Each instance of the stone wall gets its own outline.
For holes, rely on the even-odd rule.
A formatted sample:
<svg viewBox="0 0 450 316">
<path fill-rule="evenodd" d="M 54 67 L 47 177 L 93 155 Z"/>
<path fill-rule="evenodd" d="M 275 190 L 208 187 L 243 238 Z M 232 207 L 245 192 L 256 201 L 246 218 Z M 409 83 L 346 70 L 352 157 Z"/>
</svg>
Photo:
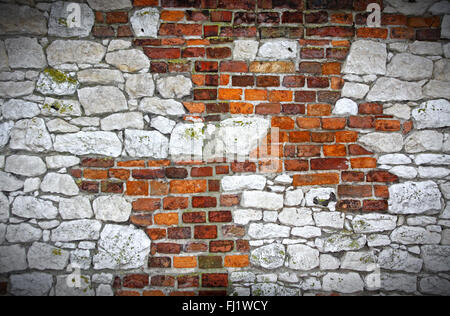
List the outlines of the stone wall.
<svg viewBox="0 0 450 316">
<path fill-rule="evenodd" d="M 91 0 L 74 2 L 25 0 L 0 2 L 0 295 L 118 295 L 122 296 L 189 295 L 450 295 L 450 186 L 447 180 L 450 175 L 450 5 L 448 1 L 362 0 Z M 371 1 L 382 5 L 381 27 L 368 27 L 366 7 Z"/>
</svg>

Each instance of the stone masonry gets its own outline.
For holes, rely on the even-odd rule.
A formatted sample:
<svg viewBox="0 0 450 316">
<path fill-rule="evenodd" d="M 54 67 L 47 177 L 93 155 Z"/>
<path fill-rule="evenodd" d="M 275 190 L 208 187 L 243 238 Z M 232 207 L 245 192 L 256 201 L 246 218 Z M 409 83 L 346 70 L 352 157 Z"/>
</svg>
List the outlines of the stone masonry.
<svg viewBox="0 0 450 316">
<path fill-rule="evenodd" d="M 35 0 L 0 1 L 0 295 L 66 296 L 176 296 L 421 295 L 450 295 L 450 1 L 433 0 L 411 2 L 404 0 L 81 0 L 76 2 Z M 367 5 L 373 2 L 381 5 L 381 26 L 371 28 Z"/>
</svg>

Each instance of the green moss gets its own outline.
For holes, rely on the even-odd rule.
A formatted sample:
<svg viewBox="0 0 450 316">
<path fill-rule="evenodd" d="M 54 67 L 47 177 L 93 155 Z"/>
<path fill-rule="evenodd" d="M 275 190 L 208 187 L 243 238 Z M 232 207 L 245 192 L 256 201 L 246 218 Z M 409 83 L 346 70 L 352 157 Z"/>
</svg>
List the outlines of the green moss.
<svg viewBox="0 0 450 316">
<path fill-rule="evenodd" d="M 71 105 L 65 105 L 57 101 L 54 102 L 50 104 L 46 103 L 43 107 L 44 109 L 49 111 L 54 110 L 60 113 L 61 114 L 63 114 L 69 111 L 73 111 L 73 106 Z"/>
<path fill-rule="evenodd" d="M 195 128 L 187 128 L 185 131 L 185 135 L 184 135 L 186 139 L 196 139 L 196 140 L 200 139 L 201 136 L 200 133 L 203 135 L 205 134 L 205 128 L 202 128 L 202 130 L 198 131 L 195 130 Z"/>
<path fill-rule="evenodd" d="M 53 255 L 57 256 L 61 256 L 62 254 L 61 250 L 59 249 L 53 249 L 52 252 Z"/>
<path fill-rule="evenodd" d="M 52 68 L 48 68 L 44 70 L 44 73 L 48 75 L 55 83 L 60 83 L 58 84 L 65 83 L 69 83 L 75 85 L 77 84 L 77 80 L 74 78 L 62 72 Z"/>
<path fill-rule="evenodd" d="M 62 25 L 66 27 L 68 27 L 67 19 L 65 18 L 59 18 L 58 20 L 58 24 Z"/>
</svg>

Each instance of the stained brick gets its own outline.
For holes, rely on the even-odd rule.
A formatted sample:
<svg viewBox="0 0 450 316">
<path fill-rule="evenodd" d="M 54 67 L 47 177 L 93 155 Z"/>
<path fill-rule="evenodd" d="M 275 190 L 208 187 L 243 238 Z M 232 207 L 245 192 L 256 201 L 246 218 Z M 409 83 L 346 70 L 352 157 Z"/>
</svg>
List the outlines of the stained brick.
<svg viewBox="0 0 450 316">
<path fill-rule="evenodd" d="M 224 253 L 233 251 L 234 247 L 234 241 L 221 240 L 219 241 L 211 241 L 209 246 L 210 252 L 215 253 L 222 252 Z"/>
<path fill-rule="evenodd" d="M 194 229 L 194 238 L 197 239 L 213 239 L 217 238 L 217 226 L 195 226 Z"/>
<path fill-rule="evenodd" d="M 202 287 L 227 287 L 228 285 L 228 274 L 220 274 L 216 273 L 214 274 L 202 274 Z"/>
<path fill-rule="evenodd" d="M 208 196 L 198 197 L 197 196 L 192 198 L 192 207 L 195 208 L 212 208 L 217 206 L 217 201 L 215 197 L 210 197 Z"/>
<path fill-rule="evenodd" d="M 145 274 L 132 274 L 124 277 L 123 282 L 123 287 L 128 288 L 142 288 L 146 287 L 149 283 L 149 276 Z"/>
<path fill-rule="evenodd" d="M 232 215 L 231 211 L 210 211 L 209 214 L 209 221 L 212 223 L 225 223 L 232 222 Z"/>
<path fill-rule="evenodd" d="M 200 256 L 198 257 L 199 263 L 199 268 L 202 269 L 218 269 L 223 268 L 222 257 L 220 256 Z"/>
<path fill-rule="evenodd" d="M 183 209 L 187 209 L 189 205 L 189 200 L 188 198 L 180 197 L 167 197 L 163 199 L 163 208 L 166 210 L 172 210 Z"/>
</svg>

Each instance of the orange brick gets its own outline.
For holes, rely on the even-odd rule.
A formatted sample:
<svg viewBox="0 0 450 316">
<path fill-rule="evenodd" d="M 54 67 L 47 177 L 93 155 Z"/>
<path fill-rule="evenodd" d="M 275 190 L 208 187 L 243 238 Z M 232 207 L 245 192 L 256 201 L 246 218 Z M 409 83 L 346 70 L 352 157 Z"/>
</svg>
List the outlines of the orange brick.
<svg viewBox="0 0 450 316">
<path fill-rule="evenodd" d="M 343 131 L 341 132 L 336 132 L 336 142 L 339 143 L 353 143 L 357 141 L 358 137 L 358 132 L 350 131 Z"/>
<path fill-rule="evenodd" d="M 401 129 L 401 125 L 400 121 L 396 120 L 377 120 L 375 124 L 376 130 L 381 131 L 400 131 Z"/>
<path fill-rule="evenodd" d="M 440 17 L 438 16 L 432 16 L 430 17 L 409 17 L 407 23 L 408 26 L 416 28 L 437 28 L 441 26 Z"/>
<path fill-rule="evenodd" d="M 307 129 L 320 128 L 321 124 L 320 118 L 305 118 L 299 117 L 301 118 L 297 118 L 297 124 L 300 128 L 305 129 Z"/>
<path fill-rule="evenodd" d="M 140 293 L 136 291 L 125 291 L 121 290 L 116 292 L 116 296 L 127 297 L 135 297 L 140 296 Z"/>
<path fill-rule="evenodd" d="M 336 13 L 331 15 L 331 21 L 332 23 L 349 25 L 353 24 L 353 15 L 350 13 Z"/>
<path fill-rule="evenodd" d="M 277 127 L 281 129 L 288 130 L 294 129 L 295 125 L 295 124 L 294 120 L 288 117 L 273 117 L 272 120 L 272 127 Z"/>
<path fill-rule="evenodd" d="M 220 84 L 221 86 L 225 86 L 229 84 L 231 76 L 232 75 L 223 74 L 221 75 L 220 76 Z"/>
<path fill-rule="evenodd" d="M 190 113 L 202 113 L 205 111 L 206 107 L 204 103 L 187 102 L 183 102 L 184 105 Z"/>
<path fill-rule="evenodd" d="M 322 74 L 325 75 L 339 75 L 341 72 L 341 64 L 339 63 L 333 62 L 335 63 L 327 63 L 322 65 Z"/>
<path fill-rule="evenodd" d="M 225 256 L 224 265 L 224 267 L 239 268 L 245 267 L 249 266 L 249 256 L 247 255 L 234 255 L 232 256 Z"/>
<path fill-rule="evenodd" d="M 158 290 L 149 290 L 147 291 L 143 291 L 143 296 L 146 297 L 150 297 L 165 296 L 165 295 L 162 291 Z"/>
<path fill-rule="evenodd" d="M 191 78 L 193 83 L 198 86 L 204 86 L 205 84 L 205 75 L 192 75 L 192 77 Z"/>
<path fill-rule="evenodd" d="M 335 90 L 339 90 L 343 88 L 345 82 L 343 78 L 333 77 L 331 79 L 331 89 Z"/>
<path fill-rule="evenodd" d="M 375 187 L 374 185 L 374 189 L 375 195 L 376 197 L 389 199 L 390 195 L 389 191 L 389 187 L 387 186 L 380 185 L 376 185 Z"/>
<path fill-rule="evenodd" d="M 241 89 L 225 89 L 221 88 L 223 89 L 219 89 L 219 99 L 222 100 L 241 100 L 242 98 L 243 90 Z"/>
<path fill-rule="evenodd" d="M 377 160 L 374 158 L 354 158 L 352 159 L 351 160 L 351 164 L 352 168 L 356 169 L 375 168 L 377 167 Z"/>
<path fill-rule="evenodd" d="M 145 161 L 141 160 L 131 160 L 133 161 L 128 161 L 118 162 L 117 165 L 119 167 L 145 167 Z"/>
<path fill-rule="evenodd" d="M 230 113 L 233 114 L 253 114 L 254 107 L 252 104 L 248 103 L 230 103 Z"/>
<path fill-rule="evenodd" d="M 270 91 L 268 100 L 271 102 L 291 102 L 293 99 L 293 92 L 291 91 Z"/>
<path fill-rule="evenodd" d="M 339 174 L 335 173 L 320 173 L 322 174 L 318 174 L 294 175 L 293 185 L 296 186 L 301 186 L 322 185 L 326 185 L 339 184 Z"/>
<path fill-rule="evenodd" d="M 179 224 L 179 218 L 178 213 L 162 213 L 154 215 L 154 221 L 156 225 L 170 226 Z"/>
<path fill-rule="evenodd" d="M 267 90 L 262 90 L 250 89 L 245 91 L 245 99 L 248 101 L 263 101 L 267 100 L 268 96 Z"/>
<path fill-rule="evenodd" d="M 166 229 L 152 228 L 154 229 L 147 229 L 146 232 L 148 236 L 149 236 L 151 240 L 157 240 L 164 239 L 166 236 Z"/>
<path fill-rule="evenodd" d="M 311 116 L 327 116 L 331 115 L 331 105 L 327 104 L 309 104 L 308 107 L 308 115 Z"/>
<path fill-rule="evenodd" d="M 167 183 L 156 181 L 151 181 L 150 184 L 150 191 L 152 196 L 163 196 L 168 194 L 169 192 L 169 186 Z"/>
<path fill-rule="evenodd" d="M 197 267 L 197 261 L 196 257 L 174 257 L 173 260 L 173 264 L 174 268 L 193 268 Z"/>
<path fill-rule="evenodd" d="M 345 145 L 325 145 L 323 148 L 324 154 L 325 156 L 330 157 L 345 157 L 347 154 Z"/>
<path fill-rule="evenodd" d="M 125 180 L 129 179 L 130 175 L 130 170 L 122 169 L 110 169 L 109 172 L 109 177 L 118 179 Z"/>
<path fill-rule="evenodd" d="M 132 196 L 145 196 L 149 194 L 149 183 L 144 181 L 128 181 L 127 183 L 127 187 L 126 194 Z"/>
<path fill-rule="evenodd" d="M 360 28 L 358 29 L 357 30 L 357 36 L 361 38 L 375 38 L 386 39 L 388 35 L 388 29 L 380 28 Z"/>
<path fill-rule="evenodd" d="M 175 194 L 186 194 L 199 193 L 206 192 L 207 190 L 207 180 L 174 180 L 170 182 L 170 193 Z"/>
<path fill-rule="evenodd" d="M 161 15 L 160 19 L 164 21 L 177 22 L 182 20 L 185 16 L 185 15 L 184 11 L 163 11 L 161 14 Z"/>
<path fill-rule="evenodd" d="M 350 47 L 350 42 L 347 40 L 338 40 L 336 41 L 332 41 L 332 46 L 337 47 Z"/>
<path fill-rule="evenodd" d="M 106 179 L 108 178 L 108 174 L 107 170 L 99 170 L 85 169 L 84 172 L 84 178 L 89 179 Z"/>
<path fill-rule="evenodd" d="M 148 161 L 148 167 L 158 167 L 169 166 L 171 164 L 170 160 L 157 160 L 155 161 Z"/>
<path fill-rule="evenodd" d="M 191 40 L 187 40 L 186 45 L 189 46 L 206 46 L 210 45 L 210 41 L 206 39 L 193 39 Z"/>
<path fill-rule="evenodd" d="M 311 140 L 311 133 L 308 131 L 297 131 L 289 133 L 289 142 L 294 143 L 303 143 L 310 142 Z"/>
</svg>

